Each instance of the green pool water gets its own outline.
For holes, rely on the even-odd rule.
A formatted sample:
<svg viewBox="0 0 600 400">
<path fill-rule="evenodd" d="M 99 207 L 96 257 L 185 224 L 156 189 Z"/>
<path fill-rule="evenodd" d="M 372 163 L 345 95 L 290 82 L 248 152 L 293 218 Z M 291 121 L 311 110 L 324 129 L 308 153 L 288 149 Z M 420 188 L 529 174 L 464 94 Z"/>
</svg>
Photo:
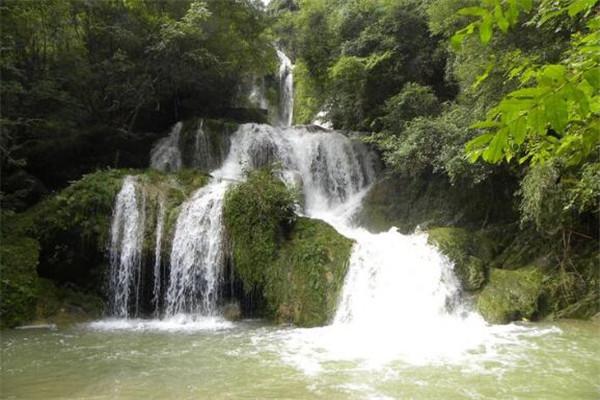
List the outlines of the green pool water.
<svg viewBox="0 0 600 400">
<path fill-rule="evenodd" d="M 342 399 L 600 399 L 600 325 L 589 322 L 565 321 L 553 324 L 534 324 L 517 326 L 515 331 L 495 341 L 494 347 L 475 346 L 460 357 L 407 361 L 401 356 L 374 363 L 369 362 L 369 354 L 347 357 L 310 342 L 328 335 L 326 330 L 271 326 L 259 321 L 244 321 L 233 324 L 224 322 L 198 329 L 179 328 L 175 326 L 153 326 L 148 322 L 80 325 L 54 330 L 11 330 L 2 332 L 1 395 L 4 399 Z M 356 342 L 351 345 L 358 348 L 366 343 Z"/>
</svg>

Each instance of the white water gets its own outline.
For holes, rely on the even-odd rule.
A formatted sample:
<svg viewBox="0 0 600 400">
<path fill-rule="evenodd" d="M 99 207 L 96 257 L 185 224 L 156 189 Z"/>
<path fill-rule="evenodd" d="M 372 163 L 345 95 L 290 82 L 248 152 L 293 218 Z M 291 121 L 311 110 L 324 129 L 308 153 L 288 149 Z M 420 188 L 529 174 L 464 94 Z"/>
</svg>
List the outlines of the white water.
<svg viewBox="0 0 600 400">
<path fill-rule="evenodd" d="M 109 250 L 110 260 L 110 273 L 109 290 L 112 295 L 111 308 L 113 316 L 125 317 L 129 316 L 130 296 L 134 296 L 133 302 L 137 308 L 141 261 L 141 256 L 145 217 L 144 213 L 145 199 L 142 192 L 141 200 L 137 189 L 136 178 L 128 175 L 124 180 L 123 185 L 116 199 L 111 228 L 111 241 Z"/>
<path fill-rule="evenodd" d="M 152 149 L 150 166 L 155 169 L 166 172 L 178 171 L 182 166 L 182 157 L 179 145 L 180 139 L 180 135 L 183 124 L 182 122 L 178 122 L 173 127 L 168 136 L 160 140 Z"/>
<path fill-rule="evenodd" d="M 380 367 L 396 360 L 418 365 L 463 362 L 476 353 L 479 360 L 497 360 L 499 348 L 517 343 L 523 335 L 535 335 L 548 333 L 515 326 L 490 326 L 462 303 L 451 263 L 434 247 L 430 246 L 424 233 L 402 235 L 395 229 L 375 234 L 353 224 L 353 215 L 360 209 L 362 199 L 375 179 L 374 159 L 364 145 L 336 131 L 325 131 L 312 127 L 276 128 L 267 125 L 245 124 L 232 136 L 230 152 L 221 168 L 213 171 L 213 181 L 195 193 L 183 206 L 177 222 L 170 262 L 166 317 L 164 321 L 114 320 L 98 325 L 94 329 L 179 330 L 189 330 L 218 328 L 223 321 L 217 317 L 217 294 L 223 271 L 223 228 L 221 218 L 223 197 L 231 180 L 243 180 L 247 171 L 275 162 L 279 165 L 280 175 L 288 184 L 302 189 L 304 199 L 302 213 L 326 221 L 341 233 L 355 241 L 337 313 L 329 326 L 323 328 L 282 330 L 259 335 L 253 339 L 256 345 L 271 348 L 287 362 L 310 374 L 318 372 L 330 361 L 351 360 L 364 362 L 365 368 Z M 133 182 L 130 178 L 125 183 L 117 201 L 135 208 Z"/>
<path fill-rule="evenodd" d="M 162 241 L 165 219 L 165 207 L 164 200 L 161 196 L 158 201 L 157 221 L 155 233 L 156 237 L 155 248 L 155 259 L 153 273 L 153 297 L 152 301 L 154 308 L 154 313 L 156 317 L 160 314 L 160 304 L 161 288 L 162 276 L 161 272 L 162 260 Z"/>
<path fill-rule="evenodd" d="M 302 185 L 306 213 L 310 216 L 347 204 L 356 195 L 364 191 L 375 178 L 374 162 L 365 146 L 358 141 L 354 141 L 339 132 L 331 131 L 324 131 L 310 127 L 276 128 L 268 125 L 246 124 L 241 126 L 232 138 L 230 152 L 221 169 L 215 171 L 211 174 L 216 177 L 237 180 L 243 179 L 245 171 L 252 170 L 271 163 L 277 163 L 282 171 L 282 177 L 295 186 Z"/>
<path fill-rule="evenodd" d="M 218 288 L 222 280 L 224 257 L 224 227 L 222 221 L 222 205 L 225 192 L 228 186 L 228 182 L 213 182 L 199 190 L 187 201 L 183 205 L 177 220 L 170 259 L 169 281 L 166 298 L 166 314 L 172 316 L 183 313 L 189 313 L 203 315 L 216 315 Z"/>
<path fill-rule="evenodd" d="M 365 360 L 367 366 L 380 366 L 398 358 L 414 364 L 462 360 L 469 352 L 485 347 L 487 356 L 493 356 L 495 345 L 516 339 L 506 333 L 523 330 L 515 327 L 489 327 L 478 314 L 471 312 L 460 301 L 458 284 L 452 270 L 453 266 L 436 248 L 428 244 L 426 234 L 403 235 L 395 229 L 375 234 L 353 224 L 353 217 L 360 208 L 362 199 L 375 177 L 372 157 L 363 145 L 352 141 L 339 132 L 318 130 L 310 127 L 276 128 L 264 125 L 244 124 L 234 135 L 230 153 L 221 169 L 213 172 L 213 176 L 232 179 L 243 179 L 244 172 L 276 161 L 282 170 L 281 177 L 303 190 L 306 215 L 326 221 L 342 234 L 355 241 L 337 313 L 330 326 L 316 329 L 298 329 L 276 333 L 272 336 L 256 338 L 258 344 L 279 342 L 285 345 L 276 349 L 287 361 L 309 373 L 319 371 L 323 363 L 336 360 Z"/>
<path fill-rule="evenodd" d="M 277 55 L 280 61 L 278 76 L 280 83 L 279 122 L 279 125 L 284 126 L 291 126 L 293 121 L 293 107 L 294 103 L 293 82 L 293 66 L 290 60 L 285 53 L 277 49 Z"/>
</svg>

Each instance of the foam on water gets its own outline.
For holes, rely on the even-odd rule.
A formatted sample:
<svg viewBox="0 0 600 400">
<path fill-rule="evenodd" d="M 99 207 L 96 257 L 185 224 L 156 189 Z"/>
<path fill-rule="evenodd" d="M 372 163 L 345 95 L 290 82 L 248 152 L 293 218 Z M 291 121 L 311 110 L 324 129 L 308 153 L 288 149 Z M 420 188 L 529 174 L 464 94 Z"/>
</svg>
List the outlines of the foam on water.
<svg viewBox="0 0 600 400">
<path fill-rule="evenodd" d="M 85 328 L 96 331 L 146 331 L 169 332 L 184 332 L 191 333 L 201 331 L 217 331 L 234 327 L 233 323 L 220 317 L 208 317 L 192 316 L 188 314 L 180 314 L 162 319 L 106 319 L 89 323 L 84 325 Z"/>
<path fill-rule="evenodd" d="M 221 218 L 223 196 L 231 182 L 245 179 L 246 172 L 274 162 L 279 167 L 279 176 L 289 185 L 302 190 L 301 213 L 327 222 L 342 234 L 355 240 L 337 311 L 329 326 L 311 329 L 285 329 L 257 332 L 253 342 L 260 349 L 271 349 L 287 362 L 309 374 L 319 373 L 327 363 L 343 361 L 357 363 L 365 368 L 383 368 L 388 365 L 460 364 L 468 368 L 477 368 L 487 361 L 494 361 L 500 370 L 512 360 L 511 348 L 526 346 L 527 338 L 556 333 L 552 330 L 533 328 L 519 325 L 493 326 L 486 323 L 463 298 L 451 263 L 436 247 L 428 245 L 426 233 L 402 234 L 393 228 L 385 232 L 373 233 L 353 224 L 354 217 L 375 178 L 374 158 L 365 145 L 339 132 L 312 127 L 277 128 L 266 125 L 244 124 L 232 135 L 230 151 L 222 166 L 211 173 L 213 180 L 184 203 L 177 221 L 171 254 L 166 303 L 168 318 L 162 321 L 126 320 L 104 321 L 90 327 L 94 329 L 151 329 L 175 331 L 209 327 L 222 327 L 218 314 L 216 290 L 223 270 L 223 226 Z M 173 160 L 163 160 L 165 165 L 177 164 L 177 157 Z M 185 312 L 195 316 L 180 316 Z"/>
</svg>

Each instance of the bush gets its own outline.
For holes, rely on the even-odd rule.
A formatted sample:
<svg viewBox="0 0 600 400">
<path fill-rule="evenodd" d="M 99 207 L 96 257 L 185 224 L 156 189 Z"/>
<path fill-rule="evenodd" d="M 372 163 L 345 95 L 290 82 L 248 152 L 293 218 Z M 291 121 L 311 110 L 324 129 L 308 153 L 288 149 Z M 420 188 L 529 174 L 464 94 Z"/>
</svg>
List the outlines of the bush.
<svg viewBox="0 0 600 400">
<path fill-rule="evenodd" d="M 13 237 L 6 235 L 2 235 L 0 242 L 0 327 L 12 327 L 29 321 L 34 316 L 37 291 L 37 276 L 36 269 L 39 257 L 39 243 L 34 239 L 26 237 Z"/>
<path fill-rule="evenodd" d="M 225 197 L 224 214 L 224 220 L 229 234 L 231 238 L 236 271 L 245 283 L 245 289 L 248 293 L 257 286 L 264 284 L 264 276 L 261 270 L 272 263 L 277 254 L 279 244 L 283 241 L 285 235 L 289 230 L 296 217 L 294 213 L 295 195 L 282 182 L 273 177 L 273 171 L 269 169 L 262 169 L 251 173 L 248 177 L 247 181 L 236 185 L 229 189 Z"/>
</svg>

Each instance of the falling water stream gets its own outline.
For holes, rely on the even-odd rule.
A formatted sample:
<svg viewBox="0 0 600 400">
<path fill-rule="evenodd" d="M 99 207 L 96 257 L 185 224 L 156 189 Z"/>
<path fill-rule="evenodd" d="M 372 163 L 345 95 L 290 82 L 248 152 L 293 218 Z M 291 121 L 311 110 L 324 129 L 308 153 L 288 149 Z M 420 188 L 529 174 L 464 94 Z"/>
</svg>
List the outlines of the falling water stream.
<svg viewBox="0 0 600 400">
<path fill-rule="evenodd" d="M 427 242 L 426 233 L 402 234 L 395 229 L 375 234 L 355 225 L 353 218 L 376 175 L 373 156 L 363 144 L 339 132 L 310 127 L 291 127 L 291 105 L 284 114 L 280 127 L 245 123 L 232 135 L 229 153 L 222 165 L 210 173 L 214 178 L 183 203 L 176 224 L 166 271 L 161 272 L 160 250 L 163 245 L 164 204 L 160 201 L 156 229 L 153 300 L 156 307 L 164 306 L 162 319 L 135 319 L 142 240 L 145 229 L 145 196 L 135 177 L 126 177 L 116 199 L 111 232 L 110 255 L 111 318 L 58 331 L 16 331 L 5 334 L 2 347 L 2 392 L 7 398 L 34 399 L 71 398 L 114 399 L 154 398 L 191 399 L 203 398 L 350 399 L 477 399 L 506 398 L 529 399 L 592 399 L 600 396 L 598 325 L 584 322 L 568 322 L 539 324 L 519 323 L 502 326 L 488 326 L 460 295 L 451 262 Z M 261 321 L 227 322 L 218 316 L 218 283 L 222 281 L 225 248 L 222 215 L 223 198 L 232 181 L 244 179 L 244 172 L 276 162 L 283 180 L 303 193 L 301 214 L 323 220 L 355 242 L 336 314 L 328 327 L 306 329 L 273 326 Z M 181 124 L 176 125 L 168 137 L 160 141 L 152 152 L 152 166 L 173 172 L 182 166 L 179 144 Z M 292 86 L 291 63 L 281 56 L 280 80 Z M 198 152 L 202 151 L 202 137 L 198 136 Z"/>
</svg>

